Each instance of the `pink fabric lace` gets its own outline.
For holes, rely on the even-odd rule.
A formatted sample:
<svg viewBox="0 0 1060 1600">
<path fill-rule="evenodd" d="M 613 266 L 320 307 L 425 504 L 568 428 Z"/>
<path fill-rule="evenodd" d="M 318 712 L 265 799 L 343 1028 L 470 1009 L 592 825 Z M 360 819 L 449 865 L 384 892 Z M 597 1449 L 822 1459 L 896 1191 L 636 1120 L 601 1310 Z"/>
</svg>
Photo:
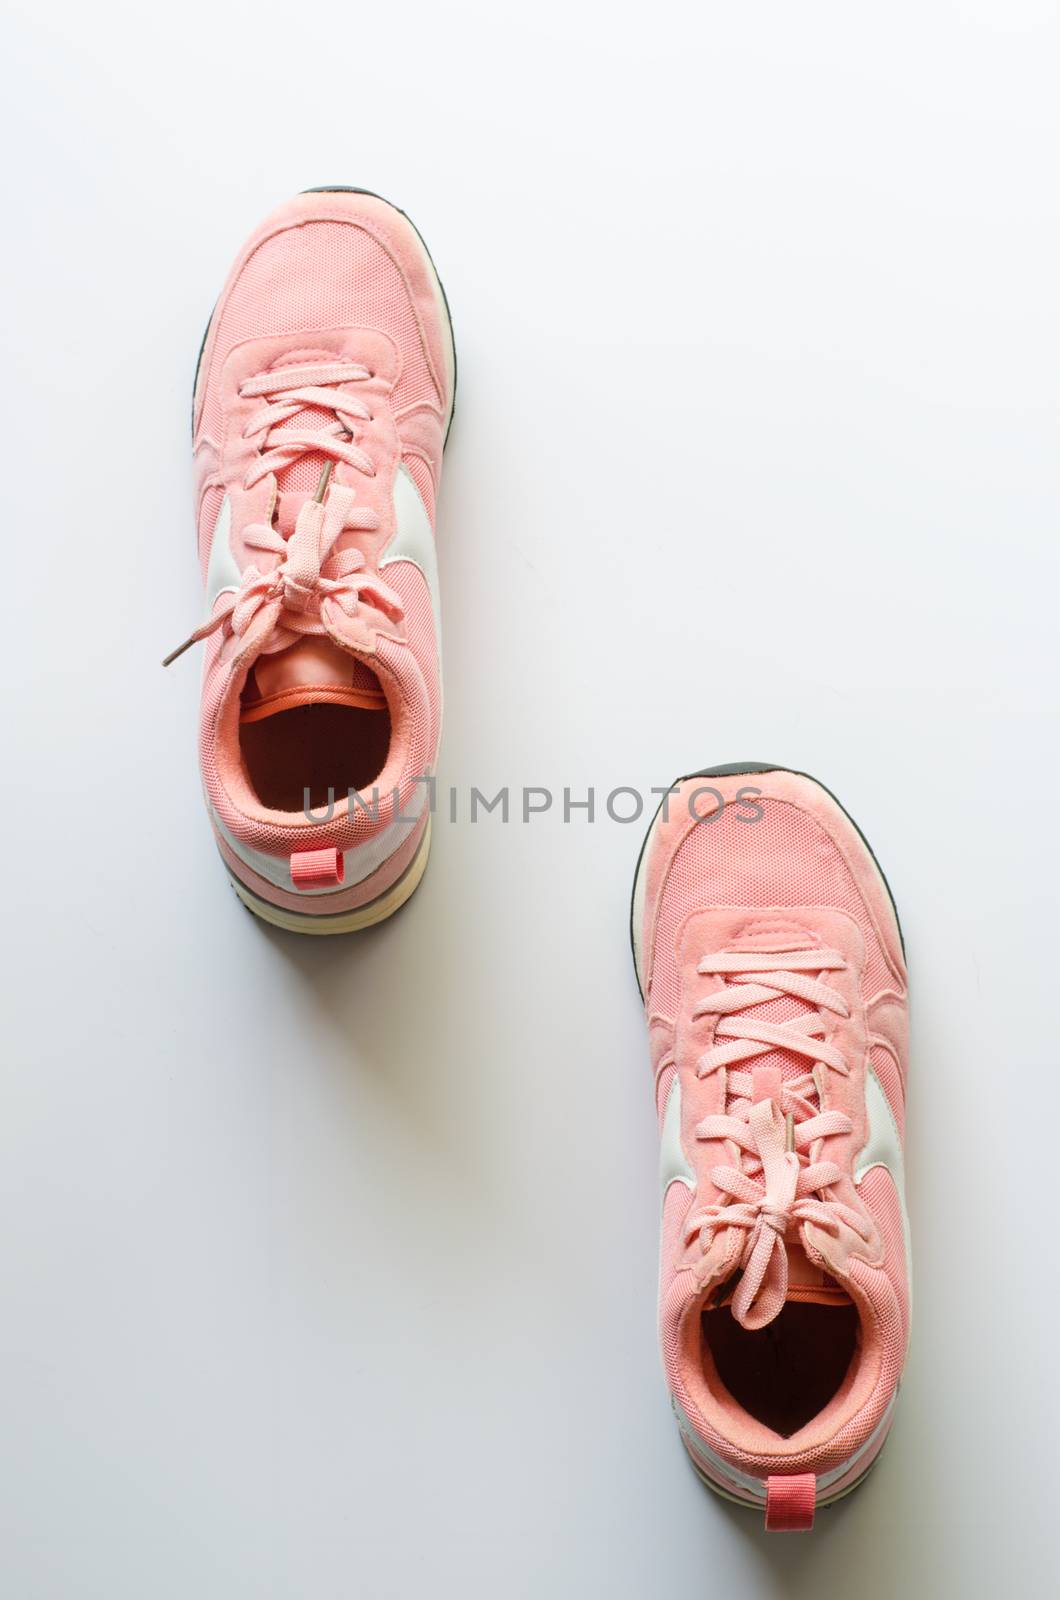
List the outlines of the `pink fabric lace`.
<svg viewBox="0 0 1060 1600">
<path fill-rule="evenodd" d="M 244 571 L 239 589 L 222 595 L 217 610 L 162 663 L 167 666 L 193 644 L 225 625 L 241 636 L 263 610 L 273 612 L 268 652 L 282 649 L 302 634 L 324 632 L 320 619 L 323 607 L 332 602 L 352 617 L 363 598 L 395 621 L 404 614 L 399 596 L 375 574 L 367 572 L 364 553 L 352 547 L 336 553 L 333 548 L 344 531 L 377 531 L 380 517 L 372 508 L 355 506 L 356 490 L 347 484 L 328 484 L 333 463 L 340 462 L 369 477 L 376 475 L 371 458 L 357 445 L 357 423 L 371 418 L 364 402 L 334 386 L 371 377 L 366 367 L 347 362 L 295 366 L 269 371 L 243 383 L 239 392 L 245 398 L 266 397 L 266 403 L 246 422 L 244 438 L 259 436 L 259 454 L 247 472 L 244 485 L 247 490 L 269 473 L 278 473 L 301 457 L 313 453 L 327 458 L 317 495 L 303 503 L 289 540 L 270 524 L 252 523 L 242 531 L 246 546 L 281 558 L 272 569 L 264 573 L 253 563 Z M 286 425 L 303 410 L 330 411 L 335 419 L 315 427 L 291 428 Z"/>
<path fill-rule="evenodd" d="M 844 1177 L 837 1163 L 821 1159 L 824 1138 L 853 1131 L 850 1117 L 837 1110 L 821 1111 L 816 1071 L 828 1069 L 848 1076 L 849 1070 L 841 1051 L 824 1041 L 828 1028 L 823 1011 L 845 1019 L 851 1013 L 841 994 L 812 974 L 845 969 L 845 959 L 835 951 L 815 949 L 784 952 L 721 952 L 698 963 L 698 973 L 725 976 L 726 984 L 696 1005 L 692 1016 L 718 1015 L 714 1044 L 697 1062 L 698 1076 L 726 1069 L 727 1111 L 704 1118 L 695 1131 L 698 1139 L 726 1139 L 741 1152 L 739 1167 L 719 1165 L 709 1171 L 714 1186 L 731 1199 L 691 1214 L 686 1225 L 686 1245 L 697 1235 L 706 1250 L 719 1230 L 731 1226 L 745 1231 L 741 1260 L 742 1275 L 732 1301 L 733 1314 L 748 1330 L 765 1326 L 779 1313 L 787 1298 L 788 1264 L 785 1240 L 789 1227 L 810 1222 L 833 1233 L 845 1222 L 863 1238 L 869 1233 L 864 1217 L 826 1192 Z M 780 1049 L 806 1060 L 808 1071 L 769 1083 L 770 1093 L 763 1098 L 753 1072 L 728 1069 Z M 739 1014 L 787 995 L 814 1008 L 786 1022 L 771 1022 Z"/>
</svg>

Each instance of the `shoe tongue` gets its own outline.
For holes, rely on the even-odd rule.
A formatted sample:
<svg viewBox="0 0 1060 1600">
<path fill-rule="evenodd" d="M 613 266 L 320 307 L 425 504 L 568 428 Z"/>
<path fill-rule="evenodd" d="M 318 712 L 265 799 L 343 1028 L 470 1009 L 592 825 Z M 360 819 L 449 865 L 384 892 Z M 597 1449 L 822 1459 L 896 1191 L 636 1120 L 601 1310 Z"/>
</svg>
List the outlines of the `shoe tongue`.
<svg viewBox="0 0 1060 1600">
<path fill-rule="evenodd" d="M 800 1242 L 789 1239 L 786 1243 L 788 1267 L 788 1286 L 786 1302 L 832 1306 L 842 1306 L 850 1303 L 850 1297 L 840 1282 L 811 1260 Z M 723 1294 L 714 1304 L 729 1305 L 735 1294 L 738 1280 L 734 1277 L 727 1285 Z"/>
<path fill-rule="evenodd" d="M 787 1246 L 788 1262 L 788 1286 L 787 1301 L 831 1305 L 849 1303 L 849 1296 L 840 1283 L 823 1269 L 810 1260 L 801 1243 L 789 1242 Z"/>
<path fill-rule="evenodd" d="M 257 657 L 242 693 L 240 721 L 244 723 L 256 722 L 285 711 L 314 704 L 329 704 L 379 712 L 386 711 L 386 698 L 378 679 L 366 664 L 328 639 L 311 635 L 278 652 Z"/>
</svg>

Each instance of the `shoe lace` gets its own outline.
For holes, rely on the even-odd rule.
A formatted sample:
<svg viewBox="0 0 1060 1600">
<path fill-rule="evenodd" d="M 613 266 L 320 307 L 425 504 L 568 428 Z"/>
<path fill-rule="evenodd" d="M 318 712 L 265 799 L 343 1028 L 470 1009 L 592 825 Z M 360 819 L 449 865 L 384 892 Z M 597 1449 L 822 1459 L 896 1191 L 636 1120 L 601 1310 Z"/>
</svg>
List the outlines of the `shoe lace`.
<svg viewBox="0 0 1060 1600">
<path fill-rule="evenodd" d="M 269 473 L 278 473 L 307 454 L 327 457 L 316 493 L 301 506 L 289 539 L 270 523 L 250 523 L 242 532 L 246 547 L 281 557 L 273 569 L 263 572 L 253 563 L 245 569 L 239 588 L 224 594 L 211 616 L 162 661 L 166 667 L 195 643 L 227 625 L 233 634 L 242 636 L 265 607 L 274 609 L 271 650 L 280 649 L 302 634 L 324 632 L 320 619 L 325 602 L 333 602 L 352 618 L 363 598 L 395 622 L 404 614 L 399 596 L 375 574 L 368 572 L 363 552 L 353 546 L 336 552 L 335 545 L 345 531 L 376 531 L 381 524 L 377 511 L 355 504 L 356 490 L 348 484 L 328 484 L 337 461 L 368 477 L 376 476 L 372 459 L 358 444 L 358 423 L 372 419 L 365 403 L 339 385 L 370 378 L 370 370 L 356 363 L 336 362 L 275 369 L 242 382 L 240 396 L 264 400 L 243 428 L 244 439 L 258 438 L 258 454 L 245 475 L 244 488 L 248 490 Z M 292 428 L 287 425 L 303 411 L 330 412 L 333 420 L 318 425 Z"/>
<path fill-rule="evenodd" d="M 740 1151 L 740 1166 L 719 1165 L 710 1169 L 710 1180 L 727 1201 L 714 1203 L 689 1217 L 685 1232 L 686 1247 L 697 1235 L 705 1251 L 721 1228 L 739 1228 L 745 1235 L 739 1264 L 743 1272 L 732 1300 L 733 1315 L 747 1329 L 761 1328 L 774 1319 L 786 1301 L 788 1282 L 786 1236 L 791 1226 L 812 1223 L 834 1235 L 844 1222 L 865 1239 L 869 1231 L 863 1216 L 826 1192 L 845 1176 L 836 1162 L 821 1159 L 824 1139 L 853 1131 L 851 1118 L 837 1109 L 822 1111 L 819 1073 L 826 1069 L 848 1077 L 850 1070 L 840 1049 L 826 1040 L 829 1025 L 825 1013 L 845 1019 L 851 1014 L 845 999 L 817 975 L 846 968 L 846 960 L 834 950 L 817 949 L 787 952 L 719 952 L 699 962 L 697 972 L 725 978 L 724 985 L 695 1005 L 693 1018 L 716 1015 L 715 1043 L 697 1062 L 698 1077 L 726 1070 L 726 1112 L 705 1117 L 694 1131 L 700 1140 L 728 1140 Z M 755 1077 L 742 1066 L 777 1050 L 789 1051 L 809 1064 L 804 1073 L 775 1083 L 769 1097 L 756 1099 Z M 786 997 L 802 1001 L 811 1008 L 786 1022 L 772 1022 L 742 1014 L 757 1006 Z"/>
</svg>

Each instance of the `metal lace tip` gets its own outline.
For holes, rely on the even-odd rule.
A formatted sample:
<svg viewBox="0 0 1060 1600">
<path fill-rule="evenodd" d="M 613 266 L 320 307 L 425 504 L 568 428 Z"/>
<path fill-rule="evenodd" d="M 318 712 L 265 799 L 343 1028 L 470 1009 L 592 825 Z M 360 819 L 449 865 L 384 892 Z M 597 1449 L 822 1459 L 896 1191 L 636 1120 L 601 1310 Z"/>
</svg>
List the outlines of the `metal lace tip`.
<svg viewBox="0 0 1060 1600">
<path fill-rule="evenodd" d="M 163 658 L 162 663 L 163 668 L 167 667 L 182 655 L 197 642 L 196 634 L 192 634 L 185 641 Z"/>
<path fill-rule="evenodd" d="M 785 1148 L 787 1153 L 795 1153 L 795 1126 L 793 1113 L 788 1112 L 785 1117 Z"/>
<path fill-rule="evenodd" d="M 313 499 L 315 503 L 322 503 L 334 466 L 333 459 L 328 459 L 323 467 Z"/>
</svg>

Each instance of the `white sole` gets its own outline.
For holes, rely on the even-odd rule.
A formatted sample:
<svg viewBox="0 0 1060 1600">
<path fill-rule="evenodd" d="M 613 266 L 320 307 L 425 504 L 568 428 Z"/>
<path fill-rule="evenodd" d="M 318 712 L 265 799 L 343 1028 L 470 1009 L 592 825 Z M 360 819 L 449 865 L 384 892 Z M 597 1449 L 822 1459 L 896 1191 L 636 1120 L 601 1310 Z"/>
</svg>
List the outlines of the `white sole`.
<svg viewBox="0 0 1060 1600">
<path fill-rule="evenodd" d="M 345 934 L 364 930 L 387 919 L 402 907 L 418 887 L 426 868 L 431 842 L 431 821 L 429 817 L 423 838 L 415 856 L 400 878 L 385 892 L 367 904 L 342 913 L 316 915 L 294 912 L 275 905 L 254 894 L 229 871 L 229 882 L 244 905 L 264 922 L 288 932 L 318 936 Z"/>
</svg>

